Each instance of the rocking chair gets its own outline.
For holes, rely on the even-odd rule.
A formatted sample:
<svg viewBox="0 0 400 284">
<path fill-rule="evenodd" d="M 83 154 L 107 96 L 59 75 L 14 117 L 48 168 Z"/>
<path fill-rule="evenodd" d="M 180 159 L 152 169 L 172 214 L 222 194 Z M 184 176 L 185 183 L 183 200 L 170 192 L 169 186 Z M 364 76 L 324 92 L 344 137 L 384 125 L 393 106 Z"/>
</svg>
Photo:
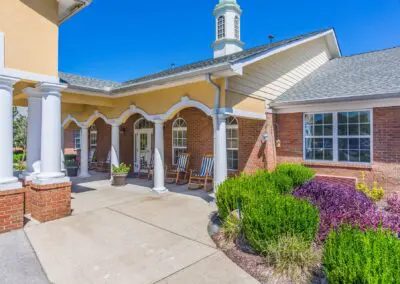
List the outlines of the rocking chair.
<svg viewBox="0 0 400 284">
<path fill-rule="evenodd" d="M 178 155 L 178 157 L 177 164 L 175 165 L 170 169 L 167 168 L 166 171 L 165 177 L 167 180 L 172 179 L 172 182 L 168 182 L 171 183 L 182 184 L 184 183 L 179 183 L 179 180 L 182 175 L 184 176 L 184 182 L 187 182 L 187 178 L 190 160 L 191 154 L 187 153 L 182 153 Z"/>
<path fill-rule="evenodd" d="M 213 179 L 213 175 L 214 159 L 213 155 L 205 155 L 202 160 L 201 167 L 199 172 L 192 170 L 190 172 L 189 185 L 189 189 L 197 189 L 203 187 L 206 191 L 207 189 L 208 182 L 212 183 Z M 196 185 L 199 187 L 195 188 L 191 188 L 191 185 Z"/>
<path fill-rule="evenodd" d="M 110 168 L 111 164 L 111 151 L 109 151 L 107 157 L 108 158 L 104 161 L 100 162 L 97 163 L 97 170 L 101 172 L 108 172 L 112 169 Z"/>
<path fill-rule="evenodd" d="M 89 170 L 93 170 L 97 168 L 97 156 L 96 158 L 97 151 L 92 149 L 91 149 L 89 153 L 89 163 L 88 161 L 89 165 L 88 166 Z"/>
<path fill-rule="evenodd" d="M 141 178 L 142 174 L 147 175 L 148 180 L 150 180 L 153 175 L 154 163 L 154 154 L 152 153 L 150 160 L 150 161 L 147 165 L 143 166 L 142 165 L 140 161 L 139 163 L 138 178 Z"/>
</svg>

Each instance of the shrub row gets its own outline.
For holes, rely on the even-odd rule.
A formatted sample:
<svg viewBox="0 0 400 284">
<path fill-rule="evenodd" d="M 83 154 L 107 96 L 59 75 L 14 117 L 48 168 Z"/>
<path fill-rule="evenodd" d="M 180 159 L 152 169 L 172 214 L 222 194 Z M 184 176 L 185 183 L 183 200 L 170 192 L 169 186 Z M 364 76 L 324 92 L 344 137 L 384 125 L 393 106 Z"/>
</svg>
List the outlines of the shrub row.
<svg viewBox="0 0 400 284">
<path fill-rule="evenodd" d="M 332 231 L 327 238 L 324 249 L 323 258 L 324 269 L 329 283 L 400 283 L 400 242 L 397 236 L 391 231 L 381 229 L 375 230 L 369 229 L 362 231 L 349 225 L 341 227 L 338 231 Z"/>
<path fill-rule="evenodd" d="M 342 224 L 349 224 L 360 227 L 362 229 L 371 228 L 377 228 L 381 225 L 385 228 L 391 229 L 395 232 L 400 233 L 400 216 L 386 213 L 378 210 L 374 203 L 363 193 L 358 191 L 352 186 L 341 184 L 333 184 L 325 182 L 313 180 L 299 187 L 293 194 L 296 197 L 303 198 L 311 201 L 315 206 L 319 208 L 320 214 L 319 239 L 324 240 L 332 228 L 336 229 Z"/>
</svg>

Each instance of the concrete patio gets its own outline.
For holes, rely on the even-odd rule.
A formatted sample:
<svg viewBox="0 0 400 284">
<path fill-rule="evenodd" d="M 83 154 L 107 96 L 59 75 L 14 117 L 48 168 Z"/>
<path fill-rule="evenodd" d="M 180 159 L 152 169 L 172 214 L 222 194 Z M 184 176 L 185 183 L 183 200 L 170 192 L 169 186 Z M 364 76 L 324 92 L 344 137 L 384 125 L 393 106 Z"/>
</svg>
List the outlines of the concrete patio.
<svg viewBox="0 0 400 284">
<path fill-rule="evenodd" d="M 113 189 L 103 175 L 96 174 L 90 178 L 82 180 L 74 180 L 72 207 L 74 212 L 71 217 L 43 224 L 28 223 L 24 230 L 39 260 L 50 283 L 188 283 L 258 283 L 227 258 L 221 251 L 217 250 L 207 231 L 209 216 L 216 208 L 211 202 L 212 198 L 205 191 L 188 191 L 186 186 L 169 186 L 170 193 L 159 195 L 150 191 L 151 182 L 146 180 L 130 179 L 127 186 Z"/>
</svg>

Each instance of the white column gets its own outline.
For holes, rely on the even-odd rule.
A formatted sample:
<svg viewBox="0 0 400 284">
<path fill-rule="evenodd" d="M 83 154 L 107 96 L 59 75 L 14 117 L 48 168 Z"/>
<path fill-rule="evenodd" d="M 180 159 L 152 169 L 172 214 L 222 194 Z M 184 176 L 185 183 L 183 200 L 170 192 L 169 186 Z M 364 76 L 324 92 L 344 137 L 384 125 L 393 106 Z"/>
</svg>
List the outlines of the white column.
<svg viewBox="0 0 400 284">
<path fill-rule="evenodd" d="M 83 178 L 87 177 L 91 177 L 88 171 L 88 161 L 89 151 L 88 146 L 89 148 L 88 138 L 89 140 L 88 133 L 88 127 L 85 126 L 81 128 L 81 148 L 80 167 L 80 172 L 79 177 Z"/>
<path fill-rule="evenodd" d="M 27 170 L 25 174 L 27 179 L 32 178 L 31 174 L 38 174 L 40 170 L 41 148 L 41 132 L 42 110 L 42 99 L 41 95 L 34 92 L 30 92 L 28 88 L 23 91 L 28 94 L 28 118 L 27 141 Z"/>
<path fill-rule="evenodd" d="M 1 159 L 0 164 L 0 190 L 15 189 L 22 187 L 21 183 L 19 183 L 17 178 L 13 176 L 13 117 L 12 113 L 13 101 L 13 87 L 15 83 L 19 81 L 18 79 L 4 76 L 0 76 L 0 155 Z"/>
<path fill-rule="evenodd" d="M 214 191 L 216 190 L 219 184 L 226 180 L 227 176 L 227 158 L 226 135 L 226 116 L 222 114 L 218 114 L 216 118 L 216 127 L 215 131 L 216 139 L 215 144 L 216 148 L 215 153 L 215 164 L 216 172 L 214 184 Z"/>
<path fill-rule="evenodd" d="M 61 156 L 60 152 L 61 148 L 61 90 L 65 89 L 66 85 L 47 83 L 39 83 L 35 89 L 30 88 L 29 92 L 35 92 L 42 96 L 42 107 L 41 148 L 41 167 L 40 174 L 37 175 L 38 179 L 33 183 L 48 184 L 64 182 L 69 180 L 61 170 Z"/>
<path fill-rule="evenodd" d="M 111 165 L 119 166 L 120 162 L 119 163 L 120 152 L 119 154 L 120 142 L 120 134 L 119 125 L 112 125 L 112 129 L 111 154 Z"/>
<path fill-rule="evenodd" d="M 155 135 L 154 170 L 154 186 L 153 190 L 160 193 L 169 191 L 165 188 L 164 181 L 164 140 L 163 121 L 159 120 L 155 120 Z"/>
<path fill-rule="evenodd" d="M 64 139 L 65 139 L 64 135 L 65 130 L 63 124 L 61 127 L 61 148 L 60 152 L 61 158 L 61 169 L 64 173 L 65 169 L 65 163 L 64 148 L 65 148 L 64 141 L 65 143 Z"/>
</svg>

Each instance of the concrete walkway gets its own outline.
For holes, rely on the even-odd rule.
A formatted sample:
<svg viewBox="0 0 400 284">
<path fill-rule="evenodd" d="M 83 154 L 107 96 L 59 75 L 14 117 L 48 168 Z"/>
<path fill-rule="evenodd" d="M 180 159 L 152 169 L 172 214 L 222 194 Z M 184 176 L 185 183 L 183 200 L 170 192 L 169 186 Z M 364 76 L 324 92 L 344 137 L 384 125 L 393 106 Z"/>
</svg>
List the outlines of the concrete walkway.
<svg viewBox="0 0 400 284">
<path fill-rule="evenodd" d="M 139 180 L 131 180 L 132 184 L 122 188 L 111 188 L 107 181 L 92 179 L 79 182 L 74 188 L 73 201 L 73 216 L 44 224 L 34 224 L 26 226 L 25 231 L 37 255 L 50 282 L 58 284 L 67 283 L 185 283 L 258 283 L 254 279 L 244 272 L 215 247 L 207 232 L 208 217 L 215 208 L 208 202 L 209 196 L 203 192 L 187 192 L 184 187 L 171 187 L 172 192 L 160 196 L 149 191 L 149 181 Z"/>
</svg>

